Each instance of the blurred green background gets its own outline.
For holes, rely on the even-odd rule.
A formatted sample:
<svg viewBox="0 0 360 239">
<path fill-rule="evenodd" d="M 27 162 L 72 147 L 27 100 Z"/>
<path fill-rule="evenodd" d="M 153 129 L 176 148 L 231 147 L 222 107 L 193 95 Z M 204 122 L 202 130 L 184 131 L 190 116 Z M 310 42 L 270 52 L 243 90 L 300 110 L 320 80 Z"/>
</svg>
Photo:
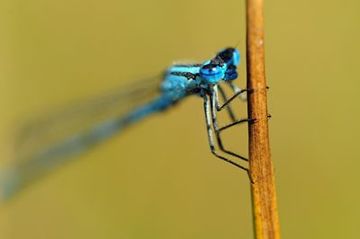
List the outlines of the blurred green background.
<svg viewBox="0 0 360 239">
<path fill-rule="evenodd" d="M 65 166 L 28 188 L 11 201 L 0 207 L 0 237 L 5 239 L 34 238 L 251 238 L 253 234 L 248 180 L 246 174 L 214 158 L 208 148 L 201 100 L 193 96 L 167 113 L 149 118 Z M 333 1 L 280 1 L 266 1 L 265 15 L 266 33 L 266 61 L 269 95 L 270 129 L 272 152 L 275 167 L 282 234 L 284 238 L 357 238 L 360 216 L 360 178 L 359 125 L 360 109 L 359 104 L 360 2 L 355 0 Z M 115 1 L 111 0 L 99 1 L 70 0 L 58 1 L 36 0 L 30 1 L 0 0 L 0 148 L 2 161 L 8 161 L 12 126 L 32 113 L 95 95 L 139 78 L 157 73 L 177 59 L 205 60 L 223 47 L 239 43 L 240 50 L 245 56 L 245 1 L 189 1 Z M 227 135 L 237 151 L 246 152 L 246 134 Z M 238 84 L 245 87 L 244 60 Z"/>
</svg>

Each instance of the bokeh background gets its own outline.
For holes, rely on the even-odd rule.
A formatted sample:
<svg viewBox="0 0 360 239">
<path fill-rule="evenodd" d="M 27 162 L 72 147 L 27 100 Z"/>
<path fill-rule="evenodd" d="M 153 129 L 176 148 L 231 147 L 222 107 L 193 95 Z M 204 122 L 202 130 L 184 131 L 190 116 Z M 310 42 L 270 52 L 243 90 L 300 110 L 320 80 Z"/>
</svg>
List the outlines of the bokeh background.
<svg viewBox="0 0 360 239">
<path fill-rule="evenodd" d="M 248 180 L 246 174 L 214 158 L 208 148 L 201 100 L 193 96 L 169 112 L 149 118 L 40 180 L 0 207 L 0 237 L 6 239 L 29 238 L 209 238 L 252 238 L 252 220 Z M 269 110 L 273 117 L 270 122 L 272 154 L 275 167 L 282 234 L 284 238 L 359 238 L 360 192 L 359 108 L 360 2 L 355 0 L 333 1 L 281 1 L 266 1 L 265 15 L 266 27 L 266 63 L 269 92 Z M 237 44 L 245 56 L 245 1 L 189 1 L 132 1 L 36 0 L 30 1 L 0 0 L 0 124 L 1 160 L 8 160 L 12 128 L 19 121 L 34 113 L 96 95 L 139 78 L 157 73 L 176 59 L 206 59 L 225 46 Z M 237 151 L 246 152 L 246 128 L 227 135 L 227 140 Z M 243 61 L 238 85 L 245 86 L 245 65 Z"/>
</svg>

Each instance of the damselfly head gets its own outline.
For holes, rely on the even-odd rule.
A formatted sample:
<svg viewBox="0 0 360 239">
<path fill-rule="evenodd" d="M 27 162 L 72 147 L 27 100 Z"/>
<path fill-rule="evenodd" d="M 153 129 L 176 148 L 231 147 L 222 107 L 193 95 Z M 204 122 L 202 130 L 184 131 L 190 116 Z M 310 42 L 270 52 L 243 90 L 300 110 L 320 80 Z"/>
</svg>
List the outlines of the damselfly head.
<svg viewBox="0 0 360 239">
<path fill-rule="evenodd" d="M 199 73 L 201 78 L 205 80 L 207 82 L 213 84 L 217 83 L 217 82 L 225 77 L 225 73 L 227 69 L 227 64 L 226 64 L 219 58 L 215 58 L 213 59 L 205 62 L 201 67 Z"/>
</svg>

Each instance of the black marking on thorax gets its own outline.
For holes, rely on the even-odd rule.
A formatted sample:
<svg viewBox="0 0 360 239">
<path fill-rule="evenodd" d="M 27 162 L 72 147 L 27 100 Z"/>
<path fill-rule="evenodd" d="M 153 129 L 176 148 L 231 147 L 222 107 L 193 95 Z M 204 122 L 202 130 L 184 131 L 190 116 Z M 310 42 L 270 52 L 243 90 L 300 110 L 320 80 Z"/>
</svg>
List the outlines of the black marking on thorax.
<svg viewBox="0 0 360 239">
<path fill-rule="evenodd" d="M 200 67 L 203 65 L 201 64 L 195 63 L 197 64 L 175 64 L 172 66 L 179 67 Z"/>
<path fill-rule="evenodd" d="M 197 76 L 199 74 L 195 74 L 188 72 L 170 72 L 171 75 L 179 76 L 183 76 L 184 77 L 188 79 L 186 80 L 194 80 Z"/>
</svg>

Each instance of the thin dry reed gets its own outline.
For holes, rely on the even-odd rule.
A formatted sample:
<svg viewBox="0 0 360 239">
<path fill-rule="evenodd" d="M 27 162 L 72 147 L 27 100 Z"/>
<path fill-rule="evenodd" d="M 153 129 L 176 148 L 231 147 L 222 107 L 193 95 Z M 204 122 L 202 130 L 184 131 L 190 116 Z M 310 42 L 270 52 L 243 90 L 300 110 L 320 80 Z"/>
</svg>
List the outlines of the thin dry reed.
<svg viewBox="0 0 360 239">
<path fill-rule="evenodd" d="M 248 101 L 248 108 L 249 118 L 255 119 L 254 123 L 249 124 L 249 148 L 250 170 L 250 175 L 253 181 L 251 188 L 253 208 L 254 225 L 255 235 L 256 239 L 280 239 L 280 230 L 277 207 L 274 175 L 270 152 L 268 129 L 267 92 L 267 88 L 265 76 L 264 55 L 264 37 L 263 0 L 247 0 L 247 75 L 247 87 L 254 90 L 249 94 Z"/>
</svg>

